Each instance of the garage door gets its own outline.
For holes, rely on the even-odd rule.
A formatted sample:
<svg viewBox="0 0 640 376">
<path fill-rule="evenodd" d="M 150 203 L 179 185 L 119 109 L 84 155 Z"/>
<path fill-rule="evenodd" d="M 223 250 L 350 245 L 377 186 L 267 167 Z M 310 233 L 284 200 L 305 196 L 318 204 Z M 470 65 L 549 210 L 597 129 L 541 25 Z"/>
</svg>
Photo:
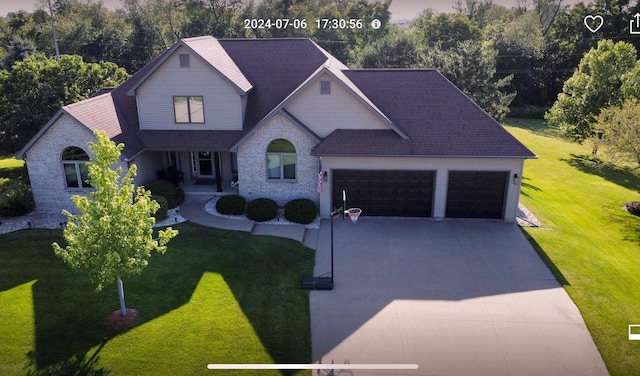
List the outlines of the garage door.
<svg viewBox="0 0 640 376">
<path fill-rule="evenodd" d="M 503 213 L 508 172 L 468 171 L 449 171 L 446 211 L 446 217 L 453 218 L 492 218 L 499 219 L 503 218 Z"/>
<path fill-rule="evenodd" d="M 394 216 L 417 217 L 430 217 L 432 212 L 433 191 L 435 171 L 378 170 L 333 170 L 333 208 L 342 206 L 342 189 L 347 192 L 347 207 L 360 207 L 363 211 L 363 215 L 370 216 Z"/>
</svg>

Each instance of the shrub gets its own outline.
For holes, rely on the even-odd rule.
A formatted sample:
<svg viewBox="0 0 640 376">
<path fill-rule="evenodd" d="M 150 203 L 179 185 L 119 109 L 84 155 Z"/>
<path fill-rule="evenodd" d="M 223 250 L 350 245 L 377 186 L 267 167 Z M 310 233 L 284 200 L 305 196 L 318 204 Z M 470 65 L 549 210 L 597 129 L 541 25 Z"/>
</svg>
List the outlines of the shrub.
<svg viewBox="0 0 640 376">
<path fill-rule="evenodd" d="M 284 207 L 284 215 L 287 220 L 292 222 L 304 224 L 308 224 L 314 221 L 318 213 L 318 209 L 316 204 L 311 199 L 295 199 L 287 203 Z"/>
<path fill-rule="evenodd" d="M 19 180 L 12 180 L 4 178 L 6 179 L 0 179 L 0 216 L 5 217 L 11 217 L 20 216 L 29 213 L 35 209 L 35 205 L 32 194 L 26 184 Z"/>
<path fill-rule="evenodd" d="M 246 204 L 246 200 L 242 196 L 238 195 L 227 195 L 220 197 L 216 203 L 216 209 L 220 214 L 231 215 L 239 215 L 243 214 Z"/>
<path fill-rule="evenodd" d="M 162 196 L 157 195 L 153 195 L 152 194 L 151 199 L 156 201 L 160 206 L 160 208 L 156 211 L 155 215 L 156 221 L 160 221 L 165 219 L 169 217 L 168 214 L 168 203 L 166 198 Z"/>
<path fill-rule="evenodd" d="M 640 216 L 640 201 L 631 201 L 633 202 L 629 202 L 625 203 L 624 208 L 626 210 L 630 213 L 637 216 Z"/>
<path fill-rule="evenodd" d="M 169 210 L 175 208 L 184 202 L 184 192 L 181 188 L 176 186 L 172 183 L 166 180 L 154 180 L 144 188 L 151 191 L 153 196 L 160 196 L 164 197 L 167 201 Z"/>
<path fill-rule="evenodd" d="M 262 222 L 270 220 L 276 217 L 277 213 L 277 206 L 276 202 L 270 199 L 264 198 L 260 198 L 252 201 L 247 205 L 247 217 L 252 220 L 259 222 Z"/>
</svg>

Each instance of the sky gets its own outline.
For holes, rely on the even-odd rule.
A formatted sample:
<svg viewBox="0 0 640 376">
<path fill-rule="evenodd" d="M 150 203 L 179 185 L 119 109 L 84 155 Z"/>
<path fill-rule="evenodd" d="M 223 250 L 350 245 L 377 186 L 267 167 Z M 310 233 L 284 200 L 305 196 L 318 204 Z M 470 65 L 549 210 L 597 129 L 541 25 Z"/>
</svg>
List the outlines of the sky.
<svg viewBox="0 0 640 376">
<path fill-rule="evenodd" d="M 392 14 L 392 20 L 403 20 L 412 19 L 421 13 L 424 9 L 431 8 L 441 12 L 453 12 L 453 6 L 454 0 L 393 0 L 390 10 Z M 0 0 L 0 15 L 5 15 L 9 12 L 14 12 L 22 9 L 29 12 L 33 11 L 36 0 Z M 103 0 L 103 2 L 108 8 L 115 9 L 121 7 L 121 0 Z M 495 0 L 492 2 L 509 7 L 515 6 L 516 0 Z M 565 0 L 564 4 L 576 4 L 579 0 Z"/>
</svg>

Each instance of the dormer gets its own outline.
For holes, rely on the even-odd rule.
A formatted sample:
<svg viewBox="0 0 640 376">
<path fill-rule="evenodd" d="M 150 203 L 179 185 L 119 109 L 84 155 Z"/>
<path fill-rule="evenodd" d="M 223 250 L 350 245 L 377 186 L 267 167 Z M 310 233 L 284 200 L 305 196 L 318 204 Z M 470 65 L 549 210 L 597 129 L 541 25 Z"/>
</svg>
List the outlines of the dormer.
<svg viewBox="0 0 640 376">
<path fill-rule="evenodd" d="M 135 95 L 141 130 L 242 130 L 248 92 L 254 88 L 216 39 L 210 36 L 204 37 L 183 39 L 162 55 L 157 60 L 129 91 L 127 95 Z"/>
</svg>

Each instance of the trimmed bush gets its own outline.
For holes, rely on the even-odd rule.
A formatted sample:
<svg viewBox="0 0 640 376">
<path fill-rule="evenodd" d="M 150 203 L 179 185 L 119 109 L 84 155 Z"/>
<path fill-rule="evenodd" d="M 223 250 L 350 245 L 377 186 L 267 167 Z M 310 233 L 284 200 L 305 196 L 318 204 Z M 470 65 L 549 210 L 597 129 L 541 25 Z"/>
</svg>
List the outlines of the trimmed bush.
<svg viewBox="0 0 640 376">
<path fill-rule="evenodd" d="M 154 180 L 144 188 L 151 191 L 153 196 L 160 196 L 164 197 L 167 201 L 169 210 L 175 208 L 184 202 L 184 192 L 181 188 L 176 186 L 172 183 L 166 180 Z"/>
<path fill-rule="evenodd" d="M 156 211 L 155 215 L 156 221 L 160 221 L 165 219 L 169 217 L 168 214 L 168 203 L 166 198 L 162 196 L 157 195 L 153 195 L 152 194 L 151 199 L 156 201 L 160 206 L 160 208 Z"/>
<path fill-rule="evenodd" d="M 5 217 L 14 217 L 24 215 L 34 210 L 35 206 L 34 200 L 31 192 L 25 183 L 19 180 L 12 180 L 4 178 L 5 179 L 0 179 L 0 216 Z"/>
<path fill-rule="evenodd" d="M 268 221 L 276 217 L 277 213 L 277 205 L 275 201 L 270 199 L 264 198 L 260 198 L 252 201 L 247 205 L 247 217 L 252 220 L 260 222 Z"/>
<path fill-rule="evenodd" d="M 318 208 L 314 201 L 308 199 L 302 198 L 304 199 L 295 199 L 287 203 L 284 207 L 284 213 L 285 219 L 292 222 L 304 224 L 308 224 L 314 221 L 317 216 L 318 212 Z"/>
<path fill-rule="evenodd" d="M 220 197 L 216 203 L 216 209 L 220 214 L 231 215 L 242 215 L 245 209 L 246 201 L 242 196 L 238 195 L 226 195 L 221 197 Z"/>
</svg>

